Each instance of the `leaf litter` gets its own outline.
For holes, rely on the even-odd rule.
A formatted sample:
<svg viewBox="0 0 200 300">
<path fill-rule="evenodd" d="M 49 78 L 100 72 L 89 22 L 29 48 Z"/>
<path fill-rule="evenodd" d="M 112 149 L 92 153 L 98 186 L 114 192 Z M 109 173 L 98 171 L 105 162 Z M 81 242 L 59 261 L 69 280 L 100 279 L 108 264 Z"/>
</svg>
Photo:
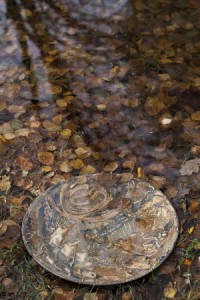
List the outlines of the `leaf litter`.
<svg viewBox="0 0 200 300">
<path fill-rule="evenodd" d="M 2 222 L 0 226 L 0 278 L 1 284 L 0 299 L 99 299 L 142 299 L 146 300 L 175 299 L 200 299 L 199 275 L 200 177 L 199 171 L 200 161 L 200 108 L 199 99 L 200 95 L 199 30 L 200 5 L 198 1 L 180 1 L 172 4 L 165 0 L 148 2 L 144 0 L 126 1 L 89 1 L 69 0 L 50 1 L 46 0 L 23 3 L 1 1 L 0 6 L 1 19 L 5 21 L 0 23 L 1 46 L 0 63 L 0 214 Z M 180 221 L 180 230 L 179 239 L 173 252 L 160 268 L 142 279 L 112 288 L 88 288 L 64 281 L 53 276 L 37 265 L 26 252 L 21 241 L 20 228 L 23 217 L 33 199 L 54 183 L 81 174 L 101 173 L 98 180 L 105 182 L 109 187 L 110 173 L 126 172 L 127 179 L 132 176 L 144 179 L 163 191 L 175 207 Z"/>
</svg>

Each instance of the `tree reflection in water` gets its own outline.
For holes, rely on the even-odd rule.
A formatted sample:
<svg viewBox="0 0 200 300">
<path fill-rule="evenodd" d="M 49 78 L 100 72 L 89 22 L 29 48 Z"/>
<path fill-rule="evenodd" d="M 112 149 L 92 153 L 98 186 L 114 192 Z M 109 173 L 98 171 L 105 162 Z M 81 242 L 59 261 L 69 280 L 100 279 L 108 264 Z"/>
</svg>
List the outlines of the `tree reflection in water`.
<svg viewBox="0 0 200 300">
<path fill-rule="evenodd" d="M 158 130 L 157 121 L 152 117 L 147 115 L 140 105 L 142 99 L 146 98 L 149 92 L 153 92 L 151 85 L 157 90 L 157 84 L 153 78 L 149 78 L 150 84 L 148 89 L 142 76 L 145 74 L 144 61 L 137 58 L 137 51 L 133 49 L 135 41 L 139 38 L 141 29 L 137 28 L 133 15 L 131 4 L 125 0 L 113 1 L 48 1 L 26 1 L 8 0 L 4 8 L 7 19 L 3 41 L 6 53 L 8 54 L 5 58 L 5 68 L 8 72 L 13 73 L 11 92 L 6 96 L 6 90 L 10 88 L 10 82 L 2 77 L 2 90 L 5 97 L 25 99 L 27 104 L 30 100 L 35 102 L 48 101 L 52 104 L 44 115 L 50 120 L 58 111 L 67 109 L 66 115 L 73 114 L 79 116 L 76 126 L 82 130 L 87 144 L 92 146 L 95 151 L 100 151 L 106 162 L 118 159 L 120 154 L 124 158 L 135 161 L 135 155 L 139 156 L 138 163 L 146 163 L 158 155 L 155 151 L 155 146 L 159 146 L 161 141 L 161 134 Z M 131 50 L 136 56 L 134 60 L 132 57 Z M 41 113 L 45 110 L 39 104 Z M 18 71 L 17 78 L 15 74 L 17 65 Z"/>
<path fill-rule="evenodd" d="M 90 43 L 97 39 L 97 34 L 106 34 L 114 33 L 111 25 L 122 19 L 120 15 L 111 18 L 114 12 L 121 9 L 127 1 L 126 0 L 110 1 L 91 1 L 77 1 L 73 0 L 69 1 L 25 1 L 9 0 L 1 4 L 3 11 L 3 17 L 7 19 L 3 34 L 6 38 L 3 38 L 5 48 L 9 46 L 13 47 L 13 53 L 6 53 L 10 56 L 5 58 L 8 69 L 12 63 L 25 67 L 26 71 L 26 79 L 29 83 L 31 87 L 30 95 L 26 98 L 32 98 L 40 100 L 44 99 L 47 100 L 52 98 L 51 91 L 51 85 L 59 82 L 64 89 L 69 79 L 67 74 L 77 59 L 80 59 L 92 46 Z M 48 99 L 45 93 L 48 89 Z M 106 17 L 110 19 L 102 21 Z M 90 16 L 90 21 L 88 21 L 88 16 Z M 94 17 L 92 21 L 91 17 Z"/>
</svg>

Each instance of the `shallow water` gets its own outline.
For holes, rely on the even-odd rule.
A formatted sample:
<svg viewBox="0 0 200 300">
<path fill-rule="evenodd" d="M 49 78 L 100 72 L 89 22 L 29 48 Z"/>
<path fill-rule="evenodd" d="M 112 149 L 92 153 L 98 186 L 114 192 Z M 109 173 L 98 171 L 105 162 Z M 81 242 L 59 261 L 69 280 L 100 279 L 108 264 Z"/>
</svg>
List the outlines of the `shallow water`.
<svg viewBox="0 0 200 300">
<path fill-rule="evenodd" d="M 134 175 L 147 180 L 166 194 L 177 210 L 182 226 L 185 218 L 184 207 L 191 207 L 199 196 L 200 184 L 199 166 L 200 146 L 200 32 L 200 1 L 128 1 L 124 0 L 112 1 L 82 1 L 78 0 L 54 1 L 1 1 L 0 5 L 0 116 L 1 169 L 0 190 L 2 199 L 9 206 L 16 197 L 27 195 L 32 199 L 54 183 L 72 176 L 102 172 L 133 172 Z M 14 220 L 20 223 L 24 212 L 12 210 Z M 197 224 L 197 216 L 193 215 L 191 224 Z"/>
</svg>

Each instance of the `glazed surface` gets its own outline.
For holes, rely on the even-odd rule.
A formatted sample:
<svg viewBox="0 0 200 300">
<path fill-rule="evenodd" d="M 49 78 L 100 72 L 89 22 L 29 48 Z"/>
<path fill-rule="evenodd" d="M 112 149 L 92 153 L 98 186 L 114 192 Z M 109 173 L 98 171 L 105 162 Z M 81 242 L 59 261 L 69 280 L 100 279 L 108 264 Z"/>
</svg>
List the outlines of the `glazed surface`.
<svg viewBox="0 0 200 300">
<path fill-rule="evenodd" d="M 145 275 L 162 263 L 172 250 L 178 234 L 178 223 L 176 213 L 168 200 L 160 191 L 155 189 L 145 181 L 133 178 L 131 174 L 97 174 L 79 176 L 63 181 L 47 190 L 32 203 L 24 218 L 22 231 L 25 244 L 28 250 L 38 263 L 51 272 L 61 277 L 71 281 L 95 285 L 104 285 L 127 282 Z"/>
</svg>

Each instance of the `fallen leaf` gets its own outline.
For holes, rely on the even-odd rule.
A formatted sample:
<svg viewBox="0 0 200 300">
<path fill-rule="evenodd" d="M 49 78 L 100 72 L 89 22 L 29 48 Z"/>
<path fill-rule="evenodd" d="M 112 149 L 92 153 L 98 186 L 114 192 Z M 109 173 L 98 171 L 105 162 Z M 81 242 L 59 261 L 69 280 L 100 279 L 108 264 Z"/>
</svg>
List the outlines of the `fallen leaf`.
<svg viewBox="0 0 200 300">
<path fill-rule="evenodd" d="M 189 160 L 184 163 L 179 171 L 180 171 L 180 174 L 184 176 L 185 175 L 191 175 L 193 173 L 198 173 L 199 171 L 200 162 L 200 158 L 194 158 L 196 159 Z"/>
<path fill-rule="evenodd" d="M 165 297 L 170 299 L 174 299 L 175 296 L 177 292 L 177 289 L 174 288 L 170 282 L 164 289 L 164 295 Z"/>
<path fill-rule="evenodd" d="M 191 118 L 192 120 L 196 121 L 200 121 L 200 111 L 195 111 L 197 112 L 192 113 Z"/>
<path fill-rule="evenodd" d="M 103 170 L 106 172 L 111 172 L 115 171 L 118 167 L 119 166 L 117 162 L 112 162 L 108 163 L 108 164 L 104 166 Z"/>
<path fill-rule="evenodd" d="M 128 292 L 123 293 L 122 298 L 122 300 L 130 300 L 134 299 L 132 294 L 129 290 Z"/>
<path fill-rule="evenodd" d="M 83 161 L 79 159 L 76 159 L 69 162 L 70 167 L 72 167 L 74 169 L 82 169 L 80 168 L 84 167 L 84 165 Z"/>
<path fill-rule="evenodd" d="M 44 151 L 40 151 L 42 152 L 38 152 L 37 157 L 39 161 L 43 164 L 48 165 L 52 165 L 54 162 L 54 155 L 50 152 Z"/>
<path fill-rule="evenodd" d="M 0 190 L 3 191 L 8 191 L 10 189 L 11 185 L 11 183 L 8 176 L 4 175 L 4 177 L 3 175 L 0 181 Z"/>
<path fill-rule="evenodd" d="M 65 162 L 62 162 L 59 168 L 61 172 L 67 173 L 71 172 L 72 168 L 70 166 L 68 162 L 64 161 Z"/>
<path fill-rule="evenodd" d="M 188 266 L 191 265 L 192 261 L 191 260 L 186 258 L 184 261 L 184 264 Z"/>
<path fill-rule="evenodd" d="M 27 158 L 23 156 L 19 156 L 16 160 L 16 166 L 23 170 L 31 170 L 33 166 L 30 160 Z"/>
<path fill-rule="evenodd" d="M 135 162 L 133 161 L 126 161 L 122 164 L 123 168 L 128 169 L 133 169 L 135 165 Z"/>
<path fill-rule="evenodd" d="M 95 293 L 85 293 L 84 296 L 83 300 L 98 300 L 97 294 Z"/>
<path fill-rule="evenodd" d="M 85 166 L 81 169 L 80 174 L 93 174 L 97 171 L 96 170 L 93 166 L 89 165 L 88 165 L 86 166 Z"/>
<path fill-rule="evenodd" d="M 62 130 L 61 129 L 60 135 L 61 133 L 61 136 L 68 138 L 72 135 L 72 133 L 71 129 L 67 128 Z"/>
<path fill-rule="evenodd" d="M 83 159 L 87 158 L 91 156 L 91 150 L 92 152 L 91 148 L 87 147 L 83 148 L 77 148 L 75 151 L 75 152 L 79 158 Z"/>
<path fill-rule="evenodd" d="M 191 227 L 187 230 L 189 234 L 192 234 L 194 230 L 194 226 Z"/>
</svg>

